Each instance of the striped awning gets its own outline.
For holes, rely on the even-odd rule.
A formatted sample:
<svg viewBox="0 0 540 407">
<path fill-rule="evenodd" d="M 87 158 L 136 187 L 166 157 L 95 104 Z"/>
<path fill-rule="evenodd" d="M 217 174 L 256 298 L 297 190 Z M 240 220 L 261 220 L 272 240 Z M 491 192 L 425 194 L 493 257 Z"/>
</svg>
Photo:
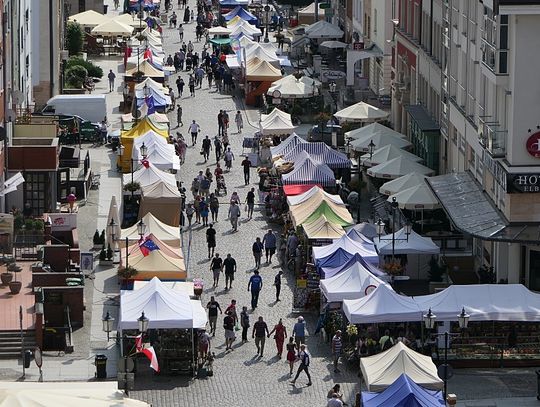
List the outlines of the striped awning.
<svg viewBox="0 0 540 407">
<path fill-rule="evenodd" d="M 320 164 L 325 164 L 332 169 L 345 168 L 351 168 L 351 162 L 346 155 L 333 149 L 324 143 L 322 142 L 311 142 L 307 143 L 302 143 L 297 145 L 290 151 L 282 156 L 284 161 L 297 162 L 301 157 L 301 153 L 304 152 L 308 153 L 311 159 Z"/>
<path fill-rule="evenodd" d="M 302 159 L 295 163 L 294 168 L 290 173 L 282 175 L 283 184 L 318 184 L 324 186 L 335 186 L 335 178 L 332 170 L 326 165 L 322 163 L 314 161 L 306 152 L 303 152 Z"/>
<path fill-rule="evenodd" d="M 288 153 L 294 149 L 297 145 L 303 143 L 307 143 L 307 141 L 303 139 L 295 133 L 293 133 L 278 145 L 270 148 L 272 158 L 276 158 L 284 155 Z"/>
</svg>

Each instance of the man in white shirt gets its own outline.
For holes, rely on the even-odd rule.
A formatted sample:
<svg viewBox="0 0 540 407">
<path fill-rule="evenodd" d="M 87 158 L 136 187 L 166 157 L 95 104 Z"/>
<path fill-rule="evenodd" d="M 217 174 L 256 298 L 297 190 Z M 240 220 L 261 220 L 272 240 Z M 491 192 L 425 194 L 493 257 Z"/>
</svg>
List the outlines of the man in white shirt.
<svg viewBox="0 0 540 407">
<path fill-rule="evenodd" d="M 328 400 L 327 407 L 341 407 L 344 405 L 342 401 L 339 399 L 337 394 L 335 392 L 333 395 L 332 393 L 332 398 Z"/>
<path fill-rule="evenodd" d="M 190 124 L 189 130 L 191 134 L 192 139 L 192 143 L 193 147 L 196 143 L 198 134 L 200 132 L 200 128 L 199 123 L 198 125 L 194 119 L 192 122 L 192 124 Z"/>
</svg>

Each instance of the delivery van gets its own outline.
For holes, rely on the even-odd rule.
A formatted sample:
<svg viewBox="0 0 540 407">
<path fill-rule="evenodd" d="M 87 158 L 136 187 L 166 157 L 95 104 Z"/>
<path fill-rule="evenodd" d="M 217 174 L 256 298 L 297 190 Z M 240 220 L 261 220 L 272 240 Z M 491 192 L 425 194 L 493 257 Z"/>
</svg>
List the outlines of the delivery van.
<svg viewBox="0 0 540 407">
<path fill-rule="evenodd" d="M 95 94 L 91 94 L 87 95 L 57 95 L 50 99 L 40 113 L 46 115 L 71 115 L 78 116 L 85 120 L 96 123 L 101 122 L 107 115 L 106 99 L 104 94 L 99 95 Z"/>
</svg>

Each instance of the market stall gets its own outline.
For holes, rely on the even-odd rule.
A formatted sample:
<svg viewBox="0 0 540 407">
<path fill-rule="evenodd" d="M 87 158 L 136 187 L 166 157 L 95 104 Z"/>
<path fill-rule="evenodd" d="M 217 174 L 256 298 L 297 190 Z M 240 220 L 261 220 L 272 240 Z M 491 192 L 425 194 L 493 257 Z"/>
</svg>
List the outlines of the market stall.
<svg viewBox="0 0 540 407">
<path fill-rule="evenodd" d="M 372 274 L 384 281 L 390 281 L 390 276 L 386 273 L 378 268 L 374 263 L 368 261 L 361 255 L 357 253 L 354 254 L 350 257 L 342 255 L 346 252 L 342 249 L 338 249 L 339 254 L 341 255 L 335 256 L 333 252 L 329 257 L 319 260 L 319 270 L 322 278 L 330 278 L 352 267 L 356 267 L 357 262 L 358 263 Z"/>
<path fill-rule="evenodd" d="M 162 373 L 168 374 L 181 372 L 192 373 L 196 370 L 196 334 L 195 330 L 205 328 L 207 321 L 206 313 L 199 300 L 193 300 L 187 294 L 168 288 L 157 278 L 153 278 L 149 283 L 139 289 L 131 291 L 122 290 L 120 294 L 120 318 L 118 330 L 122 333 L 129 333 L 137 330 L 140 316 L 143 312 L 149 321 L 147 336 L 152 338 Z M 121 350 L 126 353 L 125 343 Z"/>
<path fill-rule="evenodd" d="M 334 224 L 328 221 L 324 215 L 318 219 L 310 223 L 303 225 L 303 230 L 306 236 L 309 240 L 322 241 L 320 240 L 326 241 L 326 240 L 338 238 L 345 234 L 344 229 L 339 225 Z"/>
<path fill-rule="evenodd" d="M 97 35 L 105 37 L 129 37 L 133 33 L 134 29 L 132 26 L 123 23 L 117 20 L 112 19 L 108 19 L 108 21 L 102 23 L 94 27 L 91 31 L 92 35 Z"/>
<path fill-rule="evenodd" d="M 407 254 L 440 254 L 440 248 L 435 244 L 431 238 L 421 236 L 412 230 L 410 232 L 407 237 L 405 227 L 392 234 L 380 237 L 375 237 L 373 240 L 379 254 L 383 255 L 398 254 L 396 255 Z M 394 237 L 394 241 L 392 241 L 392 237 Z"/>
<path fill-rule="evenodd" d="M 173 255 L 169 250 L 161 250 L 159 245 L 165 245 L 157 239 L 152 243 L 159 248 L 148 252 L 143 253 L 138 242 L 130 246 L 126 249 L 120 251 L 121 259 L 121 264 L 118 269 L 126 268 L 126 258 L 127 260 L 127 265 L 137 270 L 137 273 L 130 280 L 150 280 L 155 277 L 165 281 L 182 281 L 187 278 L 187 274 L 183 256 L 181 249 Z"/>
<path fill-rule="evenodd" d="M 221 16 L 228 22 L 236 18 L 239 18 L 243 20 L 248 22 L 253 25 L 257 25 L 258 19 L 257 17 L 242 7 L 241 6 L 237 6 L 231 11 Z"/>
<path fill-rule="evenodd" d="M 347 236 L 354 241 L 358 242 L 359 243 L 363 243 L 372 244 L 372 238 L 376 236 L 377 236 L 376 230 L 373 231 L 373 234 L 370 234 L 371 238 L 365 235 L 357 229 L 353 227 L 351 227 L 347 232 Z"/>
<path fill-rule="evenodd" d="M 328 193 L 318 186 L 314 186 L 304 193 L 293 196 L 288 196 L 287 199 L 288 204 L 290 207 L 302 204 L 306 202 L 313 202 L 312 199 L 324 199 L 332 202 L 338 205 L 343 206 L 345 205 L 339 195 L 330 194 Z"/>
<path fill-rule="evenodd" d="M 279 144 L 274 147 L 270 147 L 270 151 L 272 160 L 275 160 L 292 150 L 297 144 L 304 143 L 308 142 L 302 138 L 295 133 L 293 133 Z"/>
<path fill-rule="evenodd" d="M 314 161 L 307 153 L 303 152 L 303 154 L 297 156 L 298 158 L 294 165 L 294 169 L 290 172 L 282 175 L 282 180 L 284 185 L 291 184 L 317 184 L 326 187 L 335 187 L 335 178 L 332 170 L 327 165 Z"/>
<path fill-rule="evenodd" d="M 182 199 L 180 193 L 176 187 L 162 181 L 157 181 L 159 182 L 142 187 L 142 194 L 139 212 L 139 218 L 141 218 L 148 213 L 153 213 L 161 221 L 172 226 L 179 226 L 180 222 L 180 211 L 182 203 Z"/>
<path fill-rule="evenodd" d="M 338 26 L 323 20 L 310 25 L 305 29 L 305 33 L 308 38 L 313 39 L 338 39 L 342 37 L 344 33 Z"/>
<path fill-rule="evenodd" d="M 125 75 L 128 79 L 131 78 L 137 77 L 138 73 L 143 77 L 151 78 L 159 82 L 163 82 L 165 77 L 164 71 L 160 70 L 152 65 L 149 60 L 144 60 L 140 62 L 139 66 L 136 66 L 130 69 L 126 70 Z"/>
<path fill-rule="evenodd" d="M 284 193 L 287 197 L 299 195 L 309 190 L 315 186 L 320 187 L 322 186 L 315 184 L 291 184 L 289 185 L 283 185 L 283 189 Z"/>
<path fill-rule="evenodd" d="M 132 152 L 132 159 L 138 164 L 145 160 L 149 161 L 159 169 L 165 171 L 170 171 L 174 172 L 180 170 L 180 160 L 175 151 L 174 145 L 170 144 L 160 145 L 162 144 L 153 144 L 150 146 L 145 146 L 146 150 L 146 154 L 143 156 L 141 152 L 141 145 L 134 144 Z M 133 168 L 137 168 L 135 164 Z"/>
<path fill-rule="evenodd" d="M 246 85 L 246 104 L 251 105 L 255 105 L 260 102 L 260 98 L 264 95 L 273 82 L 281 78 L 282 76 L 280 69 L 275 67 L 269 62 L 255 57 L 248 61 L 247 60 L 245 77 Z"/>
<path fill-rule="evenodd" d="M 142 188 L 149 185 L 160 181 L 166 183 L 175 188 L 177 187 L 176 178 L 173 174 L 163 171 L 159 169 L 150 162 L 144 160 L 143 164 L 141 168 L 132 174 L 123 174 L 123 185 L 128 185 L 133 179 L 133 182 L 138 183 Z"/>
<path fill-rule="evenodd" d="M 140 219 L 146 227 L 146 232 L 152 234 L 165 243 L 170 246 L 177 247 L 181 247 L 180 228 L 164 223 L 151 213 L 147 213 Z M 123 228 L 121 233 L 122 239 L 126 238 L 130 241 L 139 241 L 141 238 L 136 224 L 128 228 L 124 229 Z"/>
<path fill-rule="evenodd" d="M 75 22 L 79 24 L 83 29 L 90 29 L 110 21 L 110 18 L 107 16 L 99 13 L 93 10 L 88 10 L 68 17 L 68 22 Z"/>
<path fill-rule="evenodd" d="M 329 221 L 335 224 L 340 225 L 343 227 L 351 225 L 353 222 L 352 218 L 349 212 L 345 207 L 341 207 L 323 200 L 317 207 L 309 207 L 305 206 L 302 210 L 297 211 L 294 216 L 291 217 L 293 224 L 296 227 L 306 223 L 312 222 L 324 215 Z"/>
<path fill-rule="evenodd" d="M 289 205 L 289 210 L 292 218 L 299 219 L 301 218 L 301 214 L 307 210 L 317 208 L 322 202 L 326 202 L 330 203 L 334 208 L 335 206 L 342 207 L 347 206 L 339 199 L 332 199 L 322 194 L 316 194 L 311 196 L 311 197 L 296 205 Z"/>
<path fill-rule="evenodd" d="M 318 95 L 321 83 L 313 79 L 306 76 L 298 77 L 292 74 L 284 77 L 272 83 L 267 92 L 268 96 L 276 97 L 278 94 L 280 99 L 302 99 L 311 98 Z"/>
<path fill-rule="evenodd" d="M 325 246 L 313 248 L 313 254 L 316 264 L 323 262 L 326 258 L 339 249 L 343 250 L 351 254 L 351 255 L 358 254 L 367 261 L 374 264 L 379 264 L 379 257 L 377 252 L 373 243 L 364 241 L 360 242 L 356 241 L 345 235 L 340 238 L 335 240 L 332 244 Z"/>
</svg>

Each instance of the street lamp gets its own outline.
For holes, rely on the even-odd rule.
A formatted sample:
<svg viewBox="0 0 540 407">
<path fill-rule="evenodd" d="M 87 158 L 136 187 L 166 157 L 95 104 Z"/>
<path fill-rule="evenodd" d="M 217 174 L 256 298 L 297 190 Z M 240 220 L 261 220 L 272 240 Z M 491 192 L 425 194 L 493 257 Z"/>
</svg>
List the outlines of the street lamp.
<svg viewBox="0 0 540 407">
<path fill-rule="evenodd" d="M 371 161 L 373 154 L 374 149 L 376 146 L 373 141 L 372 139 L 368 145 L 369 152 L 370 156 L 370 163 L 371 165 Z"/>
<path fill-rule="evenodd" d="M 444 336 L 445 345 L 444 354 L 444 364 L 440 366 L 438 371 L 439 377 L 443 380 L 444 384 L 443 397 L 446 401 L 447 391 L 447 382 L 449 374 L 448 356 L 449 338 L 451 336 L 458 336 L 462 333 L 449 333 L 447 330 L 443 333 L 435 333 L 431 335 L 438 337 Z M 433 329 L 435 325 L 436 315 L 432 314 L 431 307 L 425 315 L 423 315 L 423 319 L 426 329 L 431 330 Z M 463 306 L 461 313 L 457 317 L 459 325 L 461 331 L 467 329 L 470 315 L 466 313 Z"/>
<path fill-rule="evenodd" d="M 145 235 L 147 226 L 146 225 L 143 221 L 142 218 L 137 224 L 137 231 L 141 238 L 141 241 L 144 235 Z"/>
<path fill-rule="evenodd" d="M 270 6 L 268 4 L 264 7 L 265 15 L 265 34 L 264 43 L 268 43 L 269 41 L 268 35 L 269 25 L 269 16 L 268 14 L 270 10 Z"/>
<path fill-rule="evenodd" d="M 102 320 L 103 331 L 107 333 L 107 343 L 110 339 L 110 333 L 113 330 L 114 318 L 111 317 L 109 312 L 108 310 L 105 316 Z"/>
<path fill-rule="evenodd" d="M 149 321 L 149 320 L 145 315 L 144 311 L 143 310 L 141 316 L 137 319 L 138 323 L 139 331 L 144 334 L 148 329 Z"/>
<path fill-rule="evenodd" d="M 142 159 L 145 159 L 147 155 L 147 147 L 146 147 L 144 142 L 143 142 L 140 148 L 140 152 L 142 157 L 144 158 Z"/>
</svg>

